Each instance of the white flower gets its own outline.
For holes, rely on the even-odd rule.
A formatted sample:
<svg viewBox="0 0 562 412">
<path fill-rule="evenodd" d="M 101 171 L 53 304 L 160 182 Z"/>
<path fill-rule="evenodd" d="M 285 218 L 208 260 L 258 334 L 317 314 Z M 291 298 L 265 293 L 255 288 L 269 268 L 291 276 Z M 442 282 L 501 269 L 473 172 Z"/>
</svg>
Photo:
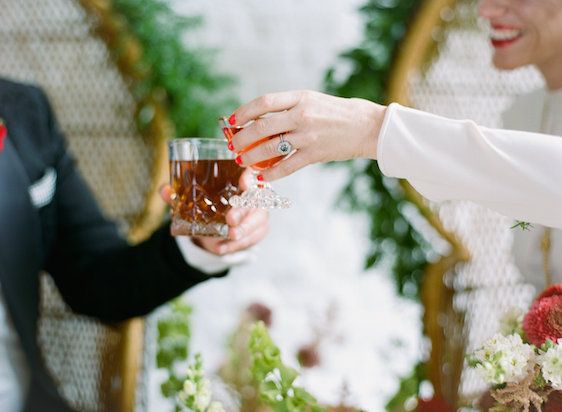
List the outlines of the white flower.
<svg viewBox="0 0 562 412">
<path fill-rule="evenodd" d="M 539 355 L 538 362 L 541 366 L 543 378 L 556 390 L 562 390 L 562 339 L 558 339 L 558 344 L 547 350 L 547 352 Z"/>
<path fill-rule="evenodd" d="M 214 401 L 209 405 L 209 406 L 206 412 L 225 412 L 225 411 L 222 404 L 220 402 Z"/>
<path fill-rule="evenodd" d="M 481 348 L 475 351 L 469 360 L 470 365 L 480 372 L 484 380 L 490 384 L 498 384 L 510 382 L 518 382 L 528 374 L 530 361 L 534 359 L 535 355 L 533 346 L 523 343 L 520 335 L 515 334 L 507 336 L 496 334 L 493 338 L 489 339 Z"/>
<path fill-rule="evenodd" d="M 205 379 L 202 383 L 201 387 L 200 387 L 198 392 L 195 396 L 194 407 L 198 410 L 205 411 L 211 402 L 211 396 L 212 396 L 210 388 L 210 382 Z"/>
<path fill-rule="evenodd" d="M 183 387 L 183 391 L 187 396 L 191 396 L 196 394 L 197 390 L 197 388 L 194 382 L 190 380 L 186 380 L 184 383 Z"/>
<path fill-rule="evenodd" d="M 514 334 L 522 335 L 523 333 L 522 325 L 525 313 L 522 309 L 518 308 L 513 308 L 503 316 L 500 320 L 500 333 L 506 336 Z"/>
</svg>

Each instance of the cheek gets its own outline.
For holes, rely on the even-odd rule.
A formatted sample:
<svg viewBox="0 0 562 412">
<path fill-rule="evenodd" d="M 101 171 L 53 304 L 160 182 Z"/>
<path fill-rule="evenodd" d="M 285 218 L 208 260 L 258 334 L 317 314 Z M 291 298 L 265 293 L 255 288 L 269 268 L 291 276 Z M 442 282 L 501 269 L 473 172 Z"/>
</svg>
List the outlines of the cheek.
<svg viewBox="0 0 562 412">
<path fill-rule="evenodd" d="M 551 22 L 541 30 L 538 30 L 538 39 L 535 52 L 537 59 L 541 60 L 550 59 L 562 56 L 562 19 Z"/>
<path fill-rule="evenodd" d="M 529 4 L 522 11 L 522 15 L 525 21 L 527 21 L 530 29 L 536 37 L 536 42 L 534 46 L 536 52 L 542 55 L 546 53 L 550 54 L 554 51 L 562 52 L 562 0 L 525 0 Z"/>
</svg>

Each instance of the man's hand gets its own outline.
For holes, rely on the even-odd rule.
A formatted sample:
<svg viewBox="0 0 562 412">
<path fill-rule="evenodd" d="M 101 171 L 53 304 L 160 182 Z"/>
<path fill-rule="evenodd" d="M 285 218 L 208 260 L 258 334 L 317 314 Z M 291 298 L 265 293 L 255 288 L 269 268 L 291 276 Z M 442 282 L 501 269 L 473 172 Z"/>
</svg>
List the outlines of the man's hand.
<svg viewBox="0 0 562 412">
<path fill-rule="evenodd" d="M 213 237 L 202 237 L 192 238 L 193 242 L 197 245 L 208 251 L 217 255 L 222 255 L 247 249 L 257 244 L 266 236 L 269 226 L 269 216 L 267 211 L 259 209 L 239 209 L 231 208 L 226 215 L 226 221 L 229 227 L 228 238 L 224 239 Z M 164 185 L 160 191 L 161 196 L 164 201 L 170 205 L 172 204 L 171 197 L 173 193 L 173 189 L 168 185 Z M 242 190 L 247 190 L 251 175 L 250 169 L 242 174 L 240 181 L 240 186 Z"/>
</svg>

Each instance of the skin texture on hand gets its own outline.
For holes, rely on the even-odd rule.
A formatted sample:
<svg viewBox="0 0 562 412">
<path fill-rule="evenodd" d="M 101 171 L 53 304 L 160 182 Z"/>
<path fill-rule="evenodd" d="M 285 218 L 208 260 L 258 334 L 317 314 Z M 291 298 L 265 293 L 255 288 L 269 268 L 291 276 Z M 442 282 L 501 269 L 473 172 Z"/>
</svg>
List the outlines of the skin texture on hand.
<svg viewBox="0 0 562 412">
<path fill-rule="evenodd" d="M 284 133 L 284 137 L 296 149 L 293 154 L 269 169 L 263 171 L 264 180 L 271 181 L 288 175 L 309 164 L 358 158 L 376 159 L 376 151 L 378 135 L 387 108 L 364 99 L 336 97 L 312 91 L 290 91 L 264 95 L 238 108 L 231 117 L 231 121 L 246 126 L 233 137 L 232 142 L 235 152 L 240 153 L 241 166 L 250 166 L 259 162 L 279 156 L 277 149 L 279 138 L 275 138 L 246 151 L 242 150 L 267 136 L 272 136 Z"/>
<path fill-rule="evenodd" d="M 259 209 L 239 209 L 231 208 L 226 215 L 226 221 L 229 227 L 228 238 L 224 239 L 212 237 L 202 237 L 192 238 L 193 242 L 200 247 L 208 251 L 217 255 L 223 255 L 240 251 L 247 249 L 255 245 L 265 238 L 269 228 L 269 216 L 267 211 Z M 171 197 L 173 193 L 173 189 L 168 185 L 164 185 L 160 191 L 161 197 L 167 204 L 172 205 Z M 240 182 L 240 186 L 243 191 L 247 189 L 250 175 L 249 170 L 242 175 Z"/>
</svg>

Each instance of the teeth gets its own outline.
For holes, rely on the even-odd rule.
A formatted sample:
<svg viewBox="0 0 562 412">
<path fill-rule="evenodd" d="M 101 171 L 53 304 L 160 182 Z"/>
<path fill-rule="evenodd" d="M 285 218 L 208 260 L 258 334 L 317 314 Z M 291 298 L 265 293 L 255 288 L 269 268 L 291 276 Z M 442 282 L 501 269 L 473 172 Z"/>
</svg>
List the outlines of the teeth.
<svg viewBox="0 0 562 412">
<path fill-rule="evenodd" d="M 492 40 L 512 40 L 520 36 L 522 32 L 521 30 L 513 29 L 493 29 L 492 27 L 490 35 L 491 35 Z"/>
</svg>

